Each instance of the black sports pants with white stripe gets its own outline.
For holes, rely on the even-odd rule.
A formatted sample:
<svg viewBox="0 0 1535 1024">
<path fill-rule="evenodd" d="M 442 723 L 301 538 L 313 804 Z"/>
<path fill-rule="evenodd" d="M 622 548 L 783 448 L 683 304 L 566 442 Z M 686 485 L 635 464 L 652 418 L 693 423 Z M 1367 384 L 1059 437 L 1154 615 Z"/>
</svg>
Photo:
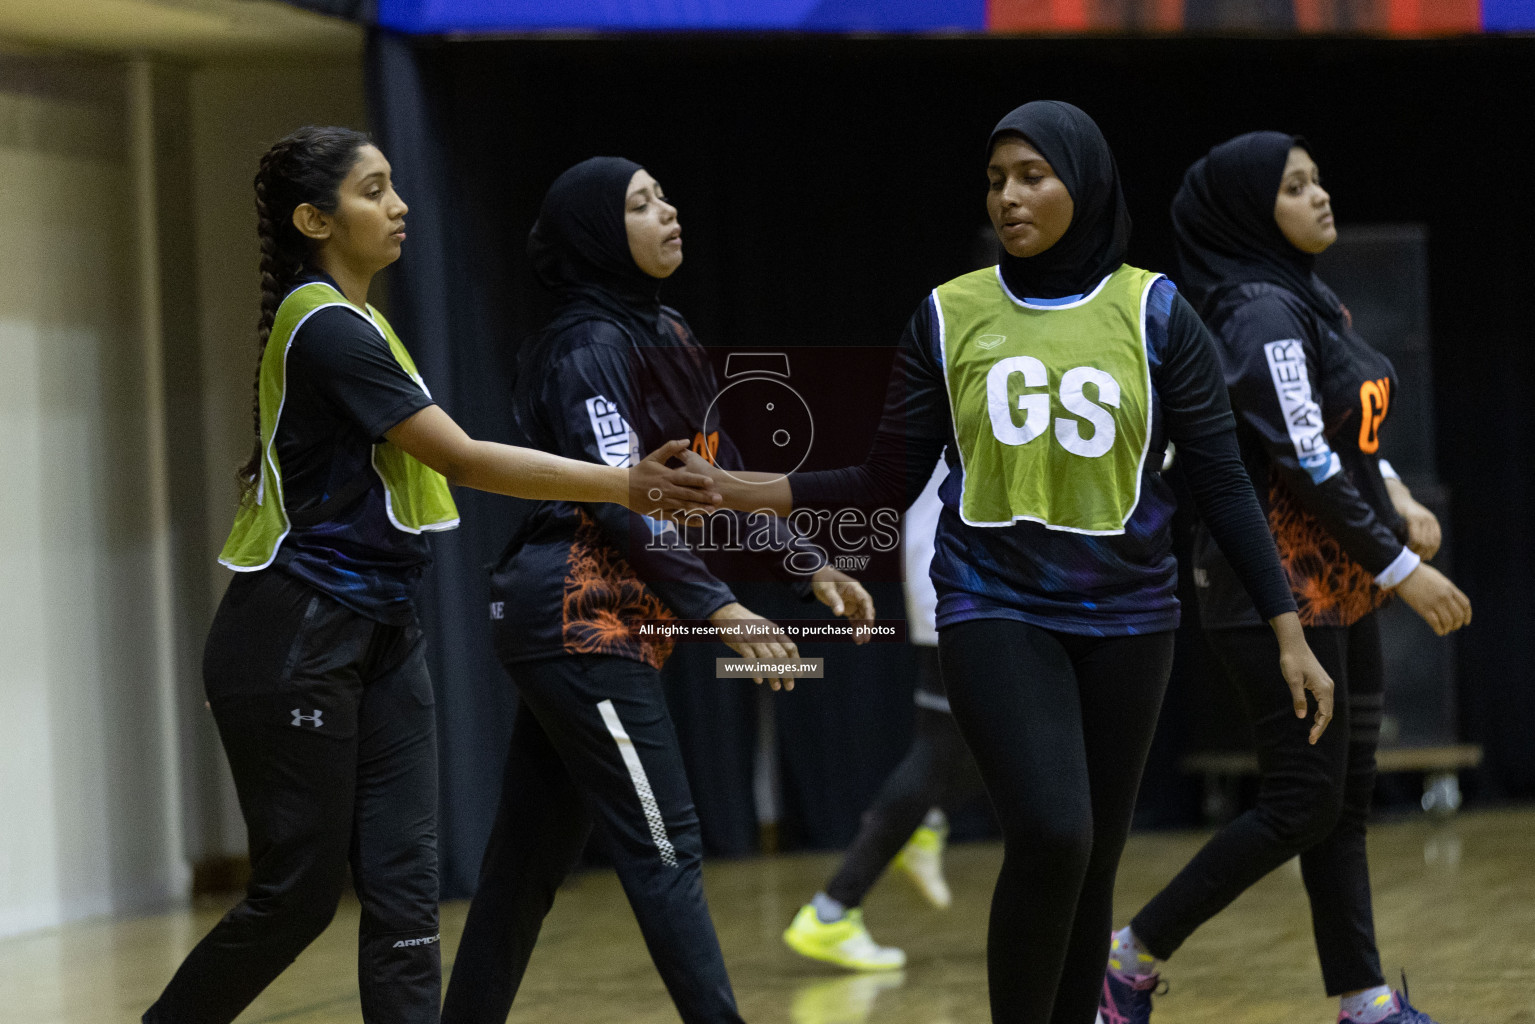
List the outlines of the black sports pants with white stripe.
<svg viewBox="0 0 1535 1024">
<path fill-rule="evenodd" d="M 700 829 L 658 672 L 643 663 L 619 657 L 580 655 L 508 666 L 520 695 L 498 811 L 452 971 L 442 1016 L 444 1024 L 504 1024 L 558 886 L 574 867 L 594 826 L 615 867 L 657 968 L 685 1024 L 740 1024 L 739 1016 L 702 888 Z"/>
<path fill-rule="evenodd" d="M 436 828 L 437 772 L 434 701 L 419 625 L 392 626 L 372 621 L 274 568 L 235 577 L 220 605 L 204 650 L 204 684 L 231 768 L 248 833 L 252 874 L 245 897 L 195 946 L 144 1020 L 145 1024 L 228 1024 L 329 925 L 342 893 L 349 863 L 360 906 L 358 977 L 363 1020 L 370 1024 L 435 1024 L 440 994 Z"/>
</svg>

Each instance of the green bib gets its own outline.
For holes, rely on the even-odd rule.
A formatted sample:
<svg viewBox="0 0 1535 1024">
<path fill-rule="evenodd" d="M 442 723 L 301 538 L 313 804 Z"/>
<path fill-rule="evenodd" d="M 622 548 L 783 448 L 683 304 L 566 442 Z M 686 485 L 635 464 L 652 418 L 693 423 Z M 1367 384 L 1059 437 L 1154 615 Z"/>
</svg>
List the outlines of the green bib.
<svg viewBox="0 0 1535 1024">
<path fill-rule="evenodd" d="M 236 571 L 260 570 L 270 565 L 291 527 L 284 505 L 282 477 L 274 441 L 285 398 L 287 352 L 299 328 L 313 314 L 323 308 L 341 305 L 362 316 L 334 287 L 317 281 L 293 290 L 280 304 L 261 362 L 259 378 L 260 437 L 263 455 L 257 486 L 239 507 L 232 530 L 218 560 Z M 370 464 L 385 485 L 387 515 L 395 528 L 411 534 L 456 528 L 459 518 L 445 478 L 387 441 L 373 445 Z M 404 371 L 426 390 L 411 357 L 383 316 L 369 305 L 369 321 L 387 341 L 393 355 Z"/>
<path fill-rule="evenodd" d="M 945 375 L 964 478 L 960 508 L 963 521 L 972 526 L 1000 527 L 1025 519 L 1057 530 L 1096 535 L 1121 535 L 1139 500 L 1141 474 L 1150 438 L 1151 388 L 1145 341 L 1145 310 L 1150 288 L 1159 275 L 1122 264 L 1085 298 L 1061 306 L 1033 305 L 1010 295 L 996 267 L 970 273 L 938 287 L 933 294 L 941 328 Z"/>
</svg>

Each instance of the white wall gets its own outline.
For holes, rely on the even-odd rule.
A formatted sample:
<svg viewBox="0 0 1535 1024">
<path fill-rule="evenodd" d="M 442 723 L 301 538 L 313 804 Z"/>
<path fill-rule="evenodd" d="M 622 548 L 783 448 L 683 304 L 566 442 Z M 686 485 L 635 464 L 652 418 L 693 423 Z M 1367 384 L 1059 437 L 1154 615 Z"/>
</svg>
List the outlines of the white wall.
<svg viewBox="0 0 1535 1024">
<path fill-rule="evenodd" d="M 200 645 L 229 574 L 215 563 L 234 508 L 233 469 L 247 451 L 259 278 L 251 182 L 260 154 L 278 137 L 305 122 L 365 124 L 360 53 L 155 64 L 61 54 L 20 56 L 0 50 L 0 226 L 6 241 L 0 272 L 0 936 L 98 914 L 143 912 L 186 899 L 191 864 L 245 853 L 245 834 L 215 729 L 201 702 Z M 170 487 L 157 503 L 151 485 L 156 476 Z"/>
<path fill-rule="evenodd" d="M 0 81 L 0 213 L 7 250 L 0 286 L 0 602 L 0 780 L 0 936 L 96 913 L 132 911 L 161 905 L 186 891 L 190 874 L 181 848 L 180 819 L 165 794 L 178 771 L 176 745 L 163 728 L 166 700 L 153 595 L 157 536 L 145 486 L 150 417 L 135 260 L 134 171 L 127 132 L 127 79 L 120 69 L 89 62 L 9 60 Z"/>
</svg>

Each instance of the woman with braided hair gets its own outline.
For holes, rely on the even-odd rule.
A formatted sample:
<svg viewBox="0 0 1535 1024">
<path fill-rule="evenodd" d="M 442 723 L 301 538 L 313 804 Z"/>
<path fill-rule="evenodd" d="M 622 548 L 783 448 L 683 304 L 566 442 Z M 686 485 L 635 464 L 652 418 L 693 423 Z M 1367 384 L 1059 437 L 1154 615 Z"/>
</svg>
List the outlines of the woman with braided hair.
<svg viewBox="0 0 1535 1024">
<path fill-rule="evenodd" d="M 637 510 L 711 508 L 715 499 L 704 477 L 665 466 L 688 442 L 671 442 L 625 469 L 471 439 L 433 401 L 410 356 L 385 319 L 366 302 L 371 279 L 400 255 L 407 206 L 392 187 L 389 163 L 364 134 L 338 127 L 305 127 L 282 139 L 263 157 L 255 184 L 261 252 L 262 295 L 253 456 L 240 472 L 241 501 L 220 561 L 237 572 L 218 610 L 205 647 L 204 679 L 248 829 L 252 874 L 245 898 L 196 946 L 143 1020 L 148 1024 L 223 1024 L 232 1020 L 327 926 L 337 905 L 348 864 L 362 906 L 358 973 L 363 1019 L 371 1024 L 436 1024 L 440 997 L 434 711 L 413 594 L 430 557 L 424 534 L 458 525 L 449 482 L 519 497 L 619 503 Z"/>
</svg>

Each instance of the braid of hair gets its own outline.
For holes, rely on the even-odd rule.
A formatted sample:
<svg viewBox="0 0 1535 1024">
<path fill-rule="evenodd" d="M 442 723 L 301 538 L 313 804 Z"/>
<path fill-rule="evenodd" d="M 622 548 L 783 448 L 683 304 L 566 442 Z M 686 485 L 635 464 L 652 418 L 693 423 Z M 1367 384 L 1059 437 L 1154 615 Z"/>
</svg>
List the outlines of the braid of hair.
<svg viewBox="0 0 1535 1024">
<path fill-rule="evenodd" d="M 252 404 L 253 446 L 249 457 L 236 473 L 243 500 L 250 500 L 260 479 L 262 459 L 260 389 L 262 361 L 281 301 L 303 271 L 309 254 L 307 241 L 292 223 L 293 211 L 306 202 L 327 213 L 336 211 L 339 184 L 356 160 L 357 150 L 369 141 L 366 135 L 349 129 L 305 127 L 274 144 L 262 158 L 254 182 L 257 229 L 260 247 L 260 313 L 257 326 L 257 353 Z"/>
<path fill-rule="evenodd" d="M 278 238 L 281 225 L 276 223 L 267 200 L 267 178 L 274 165 L 279 165 L 288 147 L 280 143 L 264 156 L 254 183 L 258 238 L 260 242 L 260 313 L 257 330 L 257 350 L 252 402 L 253 448 L 250 456 L 237 472 L 237 478 L 246 494 L 254 488 L 259 479 L 262 454 L 260 423 L 260 384 L 262 360 L 280 302 L 285 291 L 286 278 L 291 278 Z"/>
</svg>

